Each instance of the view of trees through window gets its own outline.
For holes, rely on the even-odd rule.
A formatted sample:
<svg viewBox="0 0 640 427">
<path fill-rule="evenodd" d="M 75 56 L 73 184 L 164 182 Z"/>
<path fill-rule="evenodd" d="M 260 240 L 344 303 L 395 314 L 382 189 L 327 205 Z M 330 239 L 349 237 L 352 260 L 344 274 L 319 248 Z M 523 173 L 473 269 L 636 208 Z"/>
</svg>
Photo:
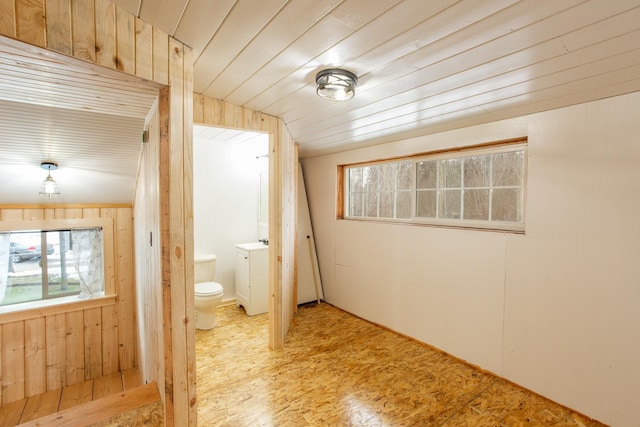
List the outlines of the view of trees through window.
<svg viewBox="0 0 640 427">
<path fill-rule="evenodd" d="M 102 229 L 92 229 L 97 238 L 88 235 L 89 244 L 82 243 L 88 239 L 82 237 L 92 230 L 84 230 L 74 235 L 75 230 L 37 231 L 19 231 L 0 233 L 0 271 L 7 273 L 0 276 L 0 305 L 7 305 L 98 291 L 103 291 Z"/>
<path fill-rule="evenodd" d="M 496 223 L 523 224 L 525 153 L 525 148 L 522 144 L 515 146 L 475 150 L 469 153 L 455 152 L 433 156 L 422 156 L 404 160 L 345 167 L 345 210 L 347 218 L 375 218 L 394 219 L 437 224 L 443 222 L 449 224 L 457 222 L 462 226 L 484 222 L 491 223 L 487 228 L 504 228 Z"/>
</svg>

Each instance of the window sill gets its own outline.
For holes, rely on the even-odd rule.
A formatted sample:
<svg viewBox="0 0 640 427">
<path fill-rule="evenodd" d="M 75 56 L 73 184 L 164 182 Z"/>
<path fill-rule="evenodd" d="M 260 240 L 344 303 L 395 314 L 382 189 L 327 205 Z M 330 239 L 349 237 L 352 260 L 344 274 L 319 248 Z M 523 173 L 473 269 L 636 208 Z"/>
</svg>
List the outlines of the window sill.
<svg viewBox="0 0 640 427">
<path fill-rule="evenodd" d="M 116 305 L 117 295 L 102 296 L 89 299 L 80 299 L 75 295 L 71 296 L 52 299 L 29 302 L 0 307 L 0 324 L 42 317 L 64 313 L 112 305 Z"/>
</svg>

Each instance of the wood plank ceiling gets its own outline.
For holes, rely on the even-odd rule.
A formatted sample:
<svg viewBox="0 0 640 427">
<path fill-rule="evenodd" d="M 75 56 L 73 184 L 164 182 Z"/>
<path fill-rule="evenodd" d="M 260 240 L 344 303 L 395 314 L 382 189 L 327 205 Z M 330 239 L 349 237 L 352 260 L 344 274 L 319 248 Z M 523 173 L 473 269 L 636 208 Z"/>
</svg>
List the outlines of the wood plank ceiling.
<svg viewBox="0 0 640 427">
<path fill-rule="evenodd" d="M 194 91 L 283 118 L 304 157 L 530 113 L 640 90 L 640 0 L 431 0 L 170 0 L 114 0 L 117 4 L 195 49 Z M 360 76 L 355 99 L 332 103 L 315 96 L 315 75 L 320 69 L 342 67 Z"/>
<path fill-rule="evenodd" d="M 313 156 L 541 111 L 640 90 L 640 0 L 155 0 L 114 0 L 115 4 L 194 48 L 194 91 L 282 118 L 300 148 L 301 157 Z M 47 157 L 93 171 L 95 186 L 90 175 L 69 176 L 69 186 L 82 184 L 91 189 L 61 202 L 71 203 L 124 200 L 131 203 L 142 117 L 140 111 L 125 115 L 139 121 L 130 123 L 122 116 L 82 137 L 69 136 L 94 119 L 64 117 L 60 139 L 46 139 L 49 113 L 27 112 L 14 104 L 18 97 L 51 109 L 44 94 L 25 83 L 27 96 L 16 92 L 10 69 L 24 58 L 0 54 L 0 136 L 0 163 L 0 179 L 14 184 L 11 197 L 0 189 L 0 203 L 23 202 L 18 177 L 39 173 L 36 182 L 44 178 L 41 170 L 27 170 L 12 163 L 28 139 L 44 138 L 29 163 L 33 169 Z M 360 77 L 355 98 L 341 102 L 326 101 L 315 94 L 315 76 L 318 71 L 335 67 L 345 68 Z M 66 95 L 53 98 L 73 101 L 72 95 L 84 96 L 77 105 L 110 96 L 122 113 L 141 96 L 141 109 L 150 108 L 150 94 L 136 92 L 136 84 L 116 84 L 122 90 L 110 95 L 66 87 Z M 131 186 L 107 198 L 111 190 L 98 182 L 97 174 L 113 175 L 109 186 Z M 119 114 L 107 104 L 104 111 L 94 103 L 90 114 L 105 114 L 97 122 Z M 113 142 L 134 139 L 136 150 L 126 153 Z M 64 146 L 62 138 L 74 139 L 78 145 Z M 56 179 L 64 179 L 65 168 L 56 171 Z M 40 71 L 25 76 L 40 81 Z M 70 73 L 71 79 L 84 79 L 86 75 Z M 117 135 L 131 127 L 131 136 Z M 17 123 L 9 133 L 7 122 Z M 54 85 L 45 80 L 47 91 Z"/>
</svg>

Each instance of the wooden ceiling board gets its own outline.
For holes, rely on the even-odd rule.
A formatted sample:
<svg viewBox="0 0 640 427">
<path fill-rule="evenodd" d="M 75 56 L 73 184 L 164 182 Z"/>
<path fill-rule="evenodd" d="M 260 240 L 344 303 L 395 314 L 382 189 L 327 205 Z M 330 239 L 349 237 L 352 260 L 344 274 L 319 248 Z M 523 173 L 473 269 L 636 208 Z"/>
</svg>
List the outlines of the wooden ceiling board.
<svg viewBox="0 0 640 427">
<path fill-rule="evenodd" d="M 530 48 L 497 59 L 443 78 L 414 89 L 405 91 L 400 87 L 394 88 L 397 95 L 350 111 L 351 116 L 343 115 L 341 119 L 332 122 L 334 128 L 351 125 L 352 120 L 361 123 L 363 118 L 369 121 L 383 120 L 385 117 L 403 115 L 407 112 L 431 107 L 438 103 L 446 103 L 452 100 L 496 89 L 566 69 L 573 69 L 578 64 L 591 63 L 601 58 L 628 51 L 635 41 L 639 40 L 636 28 L 640 25 L 640 10 L 636 19 L 636 14 L 620 15 L 599 23 L 610 27 L 606 34 L 617 36 L 603 42 L 592 44 L 589 36 L 591 32 L 584 28 L 560 38 L 553 38 Z M 294 121 L 289 124 L 290 131 L 301 131 L 313 136 L 309 141 L 320 139 L 327 134 L 328 123 L 313 120 L 325 119 L 321 113 L 310 119 Z M 433 70 L 425 70 L 437 77 L 438 73 Z M 567 53 L 566 45 L 571 45 L 573 50 Z M 416 106 L 415 99 L 420 101 L 419 107 Z M 365 97 L 366 93 L 357 96 Z"/>
<path fill-rule="evenodd" d="M 193 49 L 194 61 L 197 61 L 210 40 L 218 29 L 237 0 L 189 0 L 187 6 L 175 32 L 174 37 L 189 46 Z"/>
<path fill-rule="evenodd" d="M 195 62 L 194 69 L 194 92 L 208 95 L 209 87 L 212 82 L 262 30 L 274 17 L 287 2 L 283 0 L 262 0 L 257 8 L 255 2 L 248 0 L 239 0 L 227 16 L 224 23 L 214 35 L 206 49 Z"/>
<path fill-rule="evenodd" d="M 499 4 L 507 8 L 499 10 L 485 6 L 481 9 L 473 8 L 474 13 L 467 15 L 459 11 L 466 19 L 458 26 L 448 27 L 449 33 L 436 30 L 431 32 L 430 37 L 422 40 L 419 47 L 411 52 L 397 52 L 403 54 L 386 63 L 371 63 L 372 71 L 361 74 L 361 83 L 357 91 L 357 97 L 348 103 L 325 103 L 325 108 L 310 115 L 298 125 L 296 121 L 303 117 L 304 110 L 293 108 L 289 111 L 279 112 L 293 133 L 297 126 L 303 127 L 317 118 L 340 117 L 349 114 L 352 118 L 352 112 L 363 105 L 374 101 L 376 96 L 381 102 L 412 89 L 465 70 L 475 64 L 481 64 L 495 58 L 494 45 L 502 37 L 510 36 L 520 28 L 543 20 L 561 8 L 559 2 L 549 2 L 536 8 L 536 1 L 518 3 L 511 7 L 504 3 Z M 375 57 L 389 58 L 378 48 Z M 295 107 L 291 100 L 283 99 L 282 104 Z M 435 17 L 432 27 L 438 28 L 439 17 Z M 365 95 L 369 90 L 376 94 L 372 96 Z M 561 2 L 563 9 L 569 2 Z M 495 23 L 503 22 L 502 26 Z M 478 10 L 484 12 L 479 15 Z"/>
<path fill-rule="evenodd" d="M 391 80 L 376 88 L 362 88 L 350 106 L 346 103 L 334 104 L 327 109 L 318 111 L 298 125 L 295 117 L 291 117 L 286 113 L 282 115 L 290 130 L 303 145 L 307 140 L 305 135 L 297 132 L 298 127 L 311 135 L 316 129 L 305 127 L 312 122 L 321 122 L 328 127 L 334 126 L 331 118 L 348 116 L 350 121 L 358 119 L 360 113 L 367 114 L 367 110 L 358 110 L 365 105 L 369 107 L 368 111 L 375 110 L 383 120 L 394 116 L 386 113 L 390 102 L 403 104 L 403 95 L 412 100 L 415 108 L 419 109 L 419 104 L 424 96 L 424 90 L 414 89 L 420 82 L 424 84 L 437 82 L 449 76 L 457 76 L 472 67 L 485 64 L 518 51 L 515 46 L 533 46 L 558 37 L 574 29 L 582 28 L 586 21 L 592 24 L 596 16 L 601 17 L 603 10 L 598 10 L 593 14 L 588 15 L 580 8 L 572 8 L 565 12 L 571 14 L 571 27 L 568 23 L 559 28 L 554 15 L 545 19 L 539 19 L 521 29 L 472 48 L 451 50 L 454 52 L 462 52 L 407 74 L 395 80 Z M 397 95 L 377 100 L 366 96 L 367 90 L 375 91 L 379 96 L 392 93 Z M 524 41 L 514 46 L 508 42 L 514 37 L 519 37 Z M 513 63 L 511 67 L 516 68 L 524 64 Z M 438 86 L 432 88 L 432 92 L 439 93 Z M 613 15 L 616 11 L 609 9 Z M 320 135 L 314 134 L 319 139 Z M 491 73 L 496 74 L 495 69 Z M 401 74 L 395 71 L 395 75 Z"/>
<path fill-rule="evenodd" d="M 250 42 L 235 59 L 212 83 L 209 91 L 215 98 L 227 100 L 228 95 L 241 84 L 245 82 L 273 58 L 280 54 L 300 36 L 310 29 L 315 23 L 329 12 L 338 4 L 341 0 L 316 0 L 310 4 L 305 0 L 292 0 L 282 9 L 257 37 Z"/>
<path fill-rule="evenodd" d="M 232 93 L 228 98 L 228 102 L 241 102 L 249 108 L 271 114 L 277 110 L 272 105 L 279 105 L 287 95 L 302 90 L 305 86 L 314 85 L 306 90 L 306 94 L 315 93 L 315 74 L 322 69 L 346 65 L 335 47 L 354 33 L 352 20 L 340 19 L 336 18 L 342 13 L 349 15 L 354 13 L 362 7 L 362 3 L 354 1 L 344 2 L 337 8 L 300 37 L 285 51 L 280 54 L 257 74 L 253 78 L 246 86 L 245 92 L 249 98 L 244 102 L 238 98 L 239 92 Z M 360 22 L 366 23 L 374 20 L 392 7 L 395 2 L 371 2 L 362 12 Z M 312 103 L 319 100 L 313 97 L 304 96 L 304 100 Z M 314 106 L 307 104 L 305 109 L 313 111 Z M 358 73 L 359 70 L 351 68 L 351 71 Z M 350 25 L 346 25 L 344 21 L 348 21 Z"/>
<path fill-rule="evenodd" d="M 189 0 L 158 0 L 150 1 L 142 0 L 139 12 L 137 16 L 146 23 L 153 23 L 153 26 L 159 29 L 169 35 L 173 36 L 187 4 Z"/>
<path fill-rule="evenodd" d="M 398 139 L 425 134 L 423 126 L 439 125 L 433 128 L 429 127 L 430 131 L 439 132 L 518 116 L 581 103 L 640 90 L 640 65 L 607 73 L 525 94 L 499 99 L 485 99 L 486 103 L 470 106 L 470 101 L 466 99 L 457 102 L 439 106 L 408 119 L 394 118 L 382 123 L 377 123 L 364 127 L 350 130 L 324 139 L 320 142 L 306 146 L 306 154 L 310 156 L 335 151 L 341 151 L 345 140 L 352 142 L 354 147 L 370 145 L 372 134 L 380 144 Z"/>
</svg>

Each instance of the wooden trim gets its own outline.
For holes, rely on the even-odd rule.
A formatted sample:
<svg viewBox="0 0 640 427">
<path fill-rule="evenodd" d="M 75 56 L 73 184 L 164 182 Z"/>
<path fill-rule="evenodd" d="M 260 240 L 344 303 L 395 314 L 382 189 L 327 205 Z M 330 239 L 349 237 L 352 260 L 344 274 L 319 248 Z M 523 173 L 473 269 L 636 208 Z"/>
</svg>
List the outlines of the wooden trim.
<svg viewBox="0 0 640 427">
<path fill-rule="evenodd" d="M 346 167 L 350 167 L 364 165 L 369 165 L 405 160 L 410 160 L 419 157 L 428 156 L 432 156 L 449 153 L 462 153 L 466 151 L 471 151 L 479 149 L 498 148 L 505 146 L 509 146 L 521 144 L 527 144 L 529 138 L 525 137 L 520 137 L 504 140 L 487 142 L 466 146 L 439 149 L 425 152 L 421 152 L 407 155 L 376 159 L 372 160 L 352 163 L 347 163 L 339 166 Z"/>
<path fill-rule="evenodd" d="M 83 310 L 115 305 L 118 299 L 118 295 L 108 295 L 106 296 L 96 297 L 86 300 L 81 300 L 70 302 L 66 302 L 40 307 L 10 311 L 0 313 L 0 325 L 13 322 L 66 313 Z"/>
<path fill-rule="evenodd" d="M 115 209 L 122 208 L 132 208 L 132 204 L 56 204 L 44 203 L 42 204 L 0 204 L 0 209 L 62 209 L 95 208 L 111 208 Z"/>
<path fill-rule="evenodd" d="M 345 182 L 344 176 L 345 166 L 339 164 L 337 168 L 336 192 L 337 196 L 336 203 L 336 219 L 344 219 L 345 187 L 344 188 Z"/>
<path fill-rule="evenodd" d="M 49 415 L 20 425 L 26 427 L 46 426 L 51 427 L 81 427 L 90 425 L 94 425 L 99 422 L 157 402 L 161 402 L 157 384 L 154 382 L 148 384 L 96 400 Z"/>
</svg>

